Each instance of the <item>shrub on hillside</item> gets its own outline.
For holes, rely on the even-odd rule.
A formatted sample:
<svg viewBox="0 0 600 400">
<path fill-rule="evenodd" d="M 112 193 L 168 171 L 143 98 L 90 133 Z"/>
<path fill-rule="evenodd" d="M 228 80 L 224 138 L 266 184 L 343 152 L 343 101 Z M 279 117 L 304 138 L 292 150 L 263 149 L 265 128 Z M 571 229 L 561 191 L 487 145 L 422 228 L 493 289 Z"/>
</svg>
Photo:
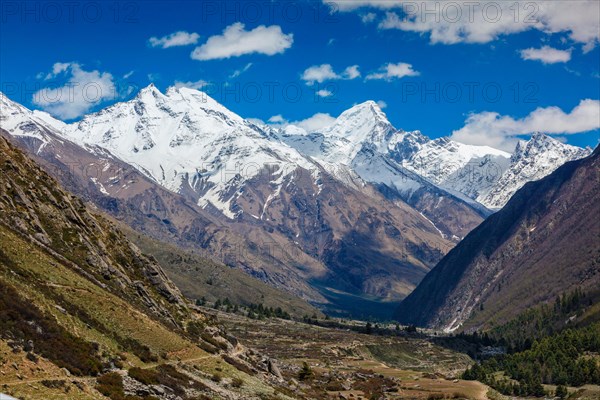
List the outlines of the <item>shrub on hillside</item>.
<svg viewBox="0 0 600 400">
<path fill-rule="evenodd" d="M 143 369 L 138 367 L 134 367 L 128 371 L 128 375 L 132 378 L 143 384 L 148 385 L 158 384 L 160 382 L 157 371 L 149 369 Z"/>
<path fill-rule="evenodd" d="M 24 299 L 12 288 L 0 282 L 0 335 L 25 342 L 31 340 L 35 345 L 36 352 L 54 363 L 61 368 L 65 368 L 75 375 L 96 375 L 102 370 L 102 361 L 98 354 L 98 347 L 97 343 L 91 343 L 73 335 L 58 324 L 54 318 L 44 314 L 29 301 Z"/>
</svg>

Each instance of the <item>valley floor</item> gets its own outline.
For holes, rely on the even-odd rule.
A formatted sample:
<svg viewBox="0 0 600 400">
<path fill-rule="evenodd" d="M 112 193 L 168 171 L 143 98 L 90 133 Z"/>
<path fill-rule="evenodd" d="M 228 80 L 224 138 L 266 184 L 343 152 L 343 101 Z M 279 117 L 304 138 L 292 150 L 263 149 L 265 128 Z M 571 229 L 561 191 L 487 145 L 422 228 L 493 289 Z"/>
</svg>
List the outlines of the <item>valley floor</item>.
<svg viewBox="0 0 600 400">
<path fill-rule="evenodd" d="M 373 398 L 398 399 L 429 399 L 454 398 L 487 399 L 488 387 L 478 382 L 456 379 L 472 361 L 468 356 L 433 344 L 426 338 L 403 336 L 391 336 L 368 335 L 348 330 L 327 328 L 291 321 L 277 319 L 263 320 L 253 320 L 237 315 L 219 312 L 218 318 L 232 334 L 238 337 L 243 344 L 280 361 L 281 372 L 285 379 L 298 381 L 298 375 L 305 361 L 311 368 L 315 376 L 310 380 L 298 382 L 296 394 L 300 394 L 304 397 L 320 399 L 368 399 Z"/>
<path fill-rule="evenodd" d="M 205 309 L 208 313 L 216 315 L 220 323 L 246 347 L 275 361 L 275 368 L 283 379 L 278 379 L 272 375 L 270 379 L 277 389 L 265 399 L 348 399 L 357 400 L 380 399 L 417 399 L 430 400 L 445 399 L 510 400 L 480 382 L 457 379 L 473 361 L 466 355 L 438 345 L 426 335 L 401 333 L 389 335 L 364 334 L 349 329 L 329 328 L 276 318 L 263 320 L 251 319 L 240 315 Z M 72 377 L 63 369 L 41 359 L 36 363 L 28 360 L 24 352 L 14 352 L 6 342 L 0 342 L 0 393 L 8 393 L 20 399 L 36 399 L 93 400 L 106 398 L 96 391 L 96 377 Z M 169 354 L 167 362 L 182 371 L 203 371 L 202 375 L 231 367 L 221 362 L 217 356 L 196 349 Z M 588 385 L 578 389 L 570 388 L 574 399 L 600 399 L 600 387 Z M 247 390 L 261 383 L 250 378 L 247 382 Z M 301 379 L 304 362 L 308 365 L 309 372 L 305 379 Z M 209 380 L 203 380 L 214 389 L 220 389 Z M 156 366 L 151 363 L 141 366 L 148 369 Z M 52 388 L 53 381 L 60 387 Z M 230 398 L 224 392 L 222 398 Z"/>
<path fill-rule="evenodd" d="M 298 384 L 291 397 L 322 399 L 428 399 L 453 399 L 509 400 L 518 398 L 505 396 L 479 382 L 457 379 L 467 367 L 475 362 L 465 354 L 468 347 L 455 351 L 437 344 L 446 342 L 433 331 L 426 335 L 401 333 L 388 335 L 366 334 L 347 329 L 329 328 L 293 321 L 277 319 L 257 320 L 219 311 L 217 315 L 220 322 L 245 345 L 279 361 L 279 367 L 284 379 Z M 579 388 L 569 387 L 570 399 L 600 400 L 600 386 L 586 385 Z M 298 374 L 305 362 L 310 366 L 315 376 L 310 380 L 298 383 Z M 557 387 L 545 384 L 546 391 L 554 392 Z M 347 326 L 355 328 L 358 321 L 346 321 Z"/>
</svg>

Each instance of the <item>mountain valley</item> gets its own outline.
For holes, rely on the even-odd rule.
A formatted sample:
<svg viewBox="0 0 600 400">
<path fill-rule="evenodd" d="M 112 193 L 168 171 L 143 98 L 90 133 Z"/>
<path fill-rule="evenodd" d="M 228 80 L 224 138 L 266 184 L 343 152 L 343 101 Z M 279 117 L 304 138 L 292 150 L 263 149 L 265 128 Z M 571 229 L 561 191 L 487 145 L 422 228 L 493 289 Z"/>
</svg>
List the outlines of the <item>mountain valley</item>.
<svg viewBox="0 0 600 400">
<path fill-rule="evenodd" d="M 483 204 L 500 206 L 524 181 L 509 187 L 504 182 L 526 167 L 528 180 L 543 176 L 567 160 L 584 157 L 588 151 L 562 144 L 540 133 L 527 142 L 520 143 L 515 156 L 487 147 L 468 146 L 445 139 L 430 140 L 418 132 L 396 130 L 375 102 L 362 103 L 341 114 L 334 124 L 320 132 L 308 132 L 293 126 L 278 128 L 256 125 L 227 110 L 204 93 L 183 88 L 162 93 L 151 84 L 130 101 L 112 106 L 69 125 L 38 111 L 30 111 L 2 95 L 2 125 L 11 138 L 39 162 L 67 188 L 136 230 L 154 239 L 199 252 L 203 258 L 239 269 L 258 279 L 301 298 L 336 315 L 369 316 L 370 303 L 383 302 L 393 307 L 414 289 L 424 276 L 454 245 L 491 213 Z M 353 296 L 358 300 L 352 306 L 346 305 Z"/>
<path fill-rule="evenodd" d="M 474 1 L 340 0 L 42 1 L 0 1 L 0 400 L 600 400 L 600 0 Z"/>
<path fill-rule="evenodd" d="M 597 222 L 599 153 L 562 144 L 542 133 L 519 143 L 513 155 L 490 148 L 464 145 L 446 138 L 431 140 L 419 133 L 395 130 L 374 102 L 361 103 L 341 115 L 328 130 L 310 133 L 293 126 L 278 128 L 254 125 L 210 102 L 207 110 L 196 104 L 190 109 L 207 114 L 188 116 L 187 102 L 202 98 L 201 92 L 182 90 L 163 93 L 150 86 L 133 99 L 68 126 L 39 111 L 30 111 L 2 96 L 0 143 L 3 148 L 1 285 L 5 335 L 0 338 L 1 391 L 20 398 L 111 399 L 317 399 L 326 398 L 431 399 L 435 398 L 502 399 L 507 395 L 536 396 L 565 390 L 584 399 L 600 395 L 592 368 L 584 378 L 572 372 L 563 381 L 531 372 L 540 361 L 535 345 L 548 346 L 595 332 L 600 315 L 598 300 Z M 135 155 L 162 146 L 147 133 L 168 125 L 163 118 L 189 123 L 167 144 L 169 149 L 187 145 L 188 156 L 159 155 L 157 160 L 177 160 L 176 164 L 154 167 L 150 157 Z M 199 168 L 191 155 L 200 150 L 217 154 L 209 169 Z M 136 120 L 116 125 L 138 128 L 104 131 L 103 124 L 129 116 Z M 227 170 L 248 161 L 247 175 Z M 269 163 L 255 164 L 256 151 L 264 151 Z M 587 351 L 594 361 L 597 351 L 593 343 L 576 351 Z M 528 377 L 512 370 L 516 358 Z M 165 147 L 170 131 L 156 133 Z M 509 376 L 496 380 L 498 364 Z M 145 113 L 157 107 L 154 123 Z M 50 345 L 71 350 L 58 355 Z M 26 315 L 27 325 L 20 324 L 18 315 Z M 585 371 L 581 362 L 572 371 Z"/>
</svg>

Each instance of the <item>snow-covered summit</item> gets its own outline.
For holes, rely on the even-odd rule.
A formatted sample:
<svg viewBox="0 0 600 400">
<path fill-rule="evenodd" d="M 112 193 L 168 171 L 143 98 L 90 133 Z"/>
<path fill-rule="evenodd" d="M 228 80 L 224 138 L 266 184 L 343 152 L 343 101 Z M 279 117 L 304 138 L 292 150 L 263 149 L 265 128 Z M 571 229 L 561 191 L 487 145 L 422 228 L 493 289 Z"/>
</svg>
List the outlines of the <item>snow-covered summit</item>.
<svg viewBox="0 0 600 400">
<path fill-rule="evenodd" d="M 242 193 L 245 183 L 259 175 L 266 165 L 275 177 L 274 192 L 298 167 L 308 171 L 316 178 L 323 169 L 345 184 L 358 188 L 366 182 L 382 185 L 397 191 L 404 200 L 422 189 L 430 191 L 434 189 L 494 209 L 501 208 L 523 183 L 542 178 L 567 161 L 587 156 L 591 150 L 567 145 L 541 133 L 534 134 L 529 141 L 520 141 L 513 155 L 487 146 L 466 145 L 447 138 L 431 140 L 418 131 L 404 131 L 395 128 L 375 101 L 367 101 L 356 105 L 345 111 L 328 126 L 313 132 L 291 125 L 277 129 L 259 125 L 232 112 L 205 93 L 194 89 L 172 87 L 165 94 L 151 84 L 129 101 L 117 103 L 85 117 L 78 122 L 66 124 L 43 112 L 29 110 L 0 94 L 0 120 L 2 128 L 14 135 L 32 136 L 44 141 L 46 130 L 90 149 L 99 147 L 131 165 L 167 189 L 177 192 L 194 193 L 201 205 L 211 204 L 232 219 L 236 214 L 231 208 L 232 201 Z"/>
<path fill-rule="evenodd" d="M 503 207 L 517 190 L 524 186 L 528 182 L 538 180 L 548 175 L 566 162 L 586 157 L 593 152 L 590 148 L 585 149 L 563 143 L 543 133 L 537 132 L 527 141 L 519 141 L 510 159 L 510 164 L 489 192 L 481 196 L 476 200 L 492 209 L 498 209 Z"/>
<path fill-rule="evenodd" d="M 82 145 L 96 145 L 104 148 L 124 161 L 136 167 L 145 174 L 169 190 L 180 192 L 190 189 L 197 194 L 201 205 L 212 204 L 230 218 L 235 216 L 228 206 L 244 182 L 259 174 L 265 165 L 282 174 L 292 172 L 297 167 L 315 170 L 315 165 L 296 150 L 281 142 L 271 140 L 257 127 L 221 105 L 205 93 L 187 88 L 172 88 L 164 95 L 153 84 L 141 90 L 131 101 L 119 103 L 85 117 L 79 122 L 66 126 L 65 135 Z"/>
<path fill-rule="evenodd" d="M 528 141 L 521 140 L 517 144 L 512 159 L 516 161 L 530 159 L 543 160 L 548 165 L 556 163 L 557 158 L 563 157 L 564 158 L 581 157 L 590 154 L 590 149 L 583 149 L 579 147 L 569 145 L 561 142 L 542 132 L 535 132 Z"/>
<path fill-rule="evenodd" d="M 9 99 L 4 93 L 0 92 L 0 128 L 4 129 L 14 135 L 27 136 L 34 137 L 44 142 L 47 141 L 42 132 L 47 129 L 60 131 L 64 129 L 66 124 L 54 118 L 46 112 L 35 110 L 33 111 Z"/>
<path fill-rule="evenodd" d="M 381 144 L 387 140 L 389 134 L 395 130 L 380 107 L 373 101 L 367 101 L 357 105 L 345 111 L 337 118 L 333 124 L 319 131 L 325 136 L 340 138 L 356 144 L 363 143 L 367 141 L 376 144 Z"/>
<path fill-rule="evenodd" d="M 534 134 L 529 141 L 521 141 L 513 154 L 487 146 L 480 146 L 464 144 L 445 137 L 431 140 L 419 131 L 406 131 L 395 129 L 375 102 L 368 101 L 357 105 L 344 112 L 330 125 L 316 133 L 299 135 L 290 127 L 286 128 L 283 140 L 303 153 L 320 162 L 334 175 L 340 170 L 340 165 L 347 166 L 366 181 L 389 186 L 408 193 L 427 186 L 424 180 L 452 193 L 459 193 L 491 209 L 500 209 L 516 191 L 528 181 L 540 179 L 553 171 L 567 161 L 590 155 L 590 150 L 567 145 L 540 133 Z M 344 170 L 341 176 L 348 176 Z"/>
<path fill-rule="evenodd" d="M 346 165 L 350 165 L 352 161 L 365 146 L 372 147 L 384 151 L 390 138 L 397 132 L 379 106 L 373 101 L 366 101 L 345 111 L 329 125 L 315 132 L 307 133 L 301 128 L 291 125 L 287 126 L 280 131 L 281 139 L 305 154 L 327 163 Z"/>
</svg>

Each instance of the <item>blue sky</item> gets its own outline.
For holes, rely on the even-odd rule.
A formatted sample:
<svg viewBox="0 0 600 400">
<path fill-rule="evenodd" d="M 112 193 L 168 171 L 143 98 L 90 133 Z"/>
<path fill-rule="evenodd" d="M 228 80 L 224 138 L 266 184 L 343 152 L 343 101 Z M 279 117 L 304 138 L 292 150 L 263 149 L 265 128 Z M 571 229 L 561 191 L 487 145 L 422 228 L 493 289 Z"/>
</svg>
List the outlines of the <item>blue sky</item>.
<svg viewBox="0 0 600 400">
<path fill-rule="evenodd" d="M 598 2 L 590 0 L 569 2 L 483 2 L 472 10 L 467 3 L 453 2 L 453 8 L 442 2 L 423 2 L 358 0 L 330 5 L 319 1 L 303 2 L 228 1 L 180 2 L 141 1 L 107 2 L 3 2 L 0 8 L 0 82 L 3 93 L 30 108 L 45 109 L 61 119 L 71 119 L 133 96 L 136 90 L 152 82 L 163 91 L 174 84 L 200 88 L 241 116 L 276 123 L 305 122 L 305 126 L 317 127 L 356 103 L 371 100 L 379 101 L 394 126 L 408 130 L 418 129 L 430 137 L 451 136 L 466 143 L 483 144 L 509 149 L 517 138 L 533 130 L 543 130 L 571 144 L 596 147 L 599 139 L 600 59 Z M 80 99 L 81 93 L 74 89 L 73 98 L 40 96 L 54 94 L 69 81 L 100 88 L 103 94 Z"/>
</svg>

